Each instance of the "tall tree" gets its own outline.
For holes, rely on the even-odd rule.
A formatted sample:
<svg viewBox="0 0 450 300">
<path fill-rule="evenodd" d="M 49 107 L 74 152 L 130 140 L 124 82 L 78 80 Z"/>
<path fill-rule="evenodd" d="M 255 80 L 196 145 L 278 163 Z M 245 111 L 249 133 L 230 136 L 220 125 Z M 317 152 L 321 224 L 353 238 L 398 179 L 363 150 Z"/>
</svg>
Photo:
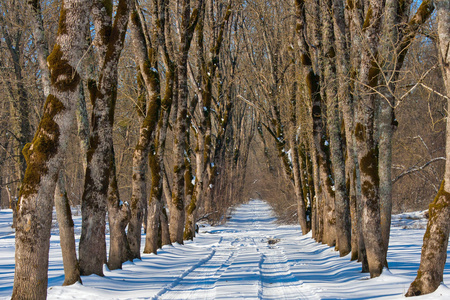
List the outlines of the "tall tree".
<svg viewBox="0 0 450 300">
<path fill-rule="evenodd" d="M 446 141 L 446 162 L 444 178 L 439 191 L 429 209 L 429 219 L 423 241 L 420 265 L 416 279 L 411 284 L 405 296 L 416 296 L 430 293 L 435 291 L 443 280 L 443 273 L 447 256 L 447 250 L 450 227 L 450 123 L 447 116 Z M 438 50 L 444 82 L 448 98 L 450 95 L 450 0 L 436 0 L 438 27 Z M 447 98 L 449 109 L 450 107 L 450 100 Z"/>
<path fill-rule="evenodd" d="M 345 167 L 346 191 L 349 198 L 349 208 L 351 223 L 351 242 L 352 261 L 358 258 L 358 239 L 359 233 L 356 200 L 356 174 L 357 162 L 354 149 L 354 137 L 353 133 L 354 113 L 353 97 L 351 93 L 351 87 L 348 78 L 350 70 L 350 53 L 348 37 L 349 30 L 345 20 L 344 2 L 337 0 L 333 0 L 333 14 L 336 51 L 336 59 L 338 91 L 337 91 L 339 100 L 338 105 L 341 112 L 344 125 L 345 145 L 346 156 Z M 342 220 L 345 225 L 348 221 L 345 219 L 349 216 L 345 216 Z M 347 209 L 345 203 L 342 208 L 345 214 Z M 337 212 L 341 210 L 338 205 Z"/>
<path fill-rule="evenodd" d="M 329 135 L 330 151 L 330 157 L 332 165 L 332 170 L 335 199 L 336 245 L 342 257 L 351 252 L 350 210 L 348 193 L 346 185 L 345 162 L 343 152 L 343 143 L 341 133 L 341 120 L 339 108 L 339 101 L 345 101 L 348 99 L 340 99 L 340 95 L 345 97 L 349 96 L 343 93 L 338 94 L 337 76 L 336 51 L 335 33 L 332 12 L 333 8 L 331 0 L 325 0 L 321 4 L 323 23 L 323 42 L 324 72 L 323 77 L 326 84 L 325 90 L 327 101 L 327 126 Z"/>
<path fill-rule="evenodd" d="M 385 1 L 370 1 L 364 23 L 362 28 L 363 48 L 361 52 L 361 63 L 359 68 L 357 104 L 357 118 L 355 128 L 356 146 L 359 163 L 361 180 L 362 202 L 362 229 L 367 256 L 369 269 L 371 277 L 376 277 L 381 274 L 385 261 L 380 225 L 379 189 L 378 160 L 378 149 L 375 138 L 375 125 L 374 121 L 376 109 L 375 96 L 372 89 L 377 87 L 379 70 L 374 60 L 378 55 L 379 30 L 380 30 Z"/>
<path fill-rule="evenodd" d="M 185 182 L 184 178 L 185 168 L 185 155 L 187 132 L 190 129 L 187 123 L 188 117 L 188 84 L 187 63 L 189 51 L 194 32 L 199 16 L 199 9 L 202 4 L 202 0 L 198 0 L 196 8 L 191 9 L 191 5 L 190 0 L 179 0 L 179 7 L 181 14 L 180 26 L 179 30 L 180 38 L 179 52 L 176 54 L 177 58 L 177 93 L 178 97 L 176 101 L 178 102 L 177 115 L 174 144 L 175 160 L 174 173 L 172 191 L 172 200 L 170 214 L 170 237 L 172 242 L 183 243 L 183 237 L 185 221 L 185 195 L 184 190 Z"/>
<path fill-rule="evenodd" d="M 169 0 L 158 0 L 153 2 L 153 15 L 158 17 L 153 18 L 154 29 L 156 40 L 156 48 L 159 49 L 165 69 L 165 86 L 163 98 L 161 100 L 161 109 L 155 137 L 150 147 L 149 160 L 149 165 L 152 176 L 152 184 L 148 207 L 147 228 L 146 239 L 144 253 L 156 253 L 158 247 L 169 244 L 171 244 L 168 223 L 168 218 L 166 209 L 163 200 L 170 201 L 169 185 L 167 179 L 167 174 L 165 169 L 164 160 L 171 108 L 176 95 L 174 89 L 176 74 L 173 56 L 173 46 L 171 36 L 171 26 L 169 20 Z M 166 193 L 163 197 L 164 185 Z"/>
<path fill-rule="evenodd" d="M 18 215 L 18 221 L 16 231 L 16 264 L 14 285 L 12 299 L 45 299 L 47 287 L 48 254 L 49 250 L 53 200 L 57 178 L 61 166 L 69 136 L 69 131 L 73 124 L 76 100 L 78 96 L 78 84 L 80 80 L 76 67 L 82 56 L 84 47 L 83 42 L 86 38 L 90 5 L 90 1 L 79 1 L 65 0 L 61 7 L 59 27 L 55 45 L 52 52 L 48 58 L 51 84 L 50 93 L 46 101 L 43 115 L 33 141 L 25 147 L 23 151 L 28 165 L 20 192 Z"/>
<path fill-rule="evenodd" d="M 434 3 L 430 0 L 423 0 L 416 13 L 408 21 L 410 7 L 412 1 L 399 2 L 394 0 L 387 0 L 383 25 L 384 34 L 380 48 L 381 56 L 383 60 L 380 64 L 382 67 L 378 91 L 383 95 L 379 101 L 380 112 L 378 118 L 379 144 L 379 152 L 378 159 L 379 163 L 380 195 L 380 217 L 381 227 L 385 257 L 388 250 L 392 209 L 392 177 L 391 173 L 392 165 L 392 144 L 393 134 L 398 125 L 395 115 L 394 109 L 397 105 L 396 92 L 402 68 L 407 54 L 411 44 L 421 27 L 429 18 L 434 10 Z"/>
<path fill-rule="evenodd" d="M 139 71 L 139 75 L 143 80 L 149 100 L 148 106 L 145 102 L 138 108 L 143 109 L 142 115 L 144 114 L 140 129 L 139 139 L 133 154 L 133 168 L 131 209 L 132 215 L 128 230 L 128 239 L 130 242 L 133 258 L 140 258 L 140 252 L 141 230 L 143 214 L 143 207 L 146 203 L 147 198 L 146 183 L 146 174 L 148 158 L 150 147 L 160 114 L 161 101 L 160 90 L 160 77 L 158 72 L 157 47 L 153 46 L 145 28 L 145 21 L 140 11 L 141 8 L 135 2 L 130 18 L 130 30 Z M 158 12 L 158 3 L 154 2 L 154 9 Z M 154 18 L 158 20 L 159 15 L 157 13 Z M 153 230 L 152 226 L 149 230 Z M 152 210 L 149 211 L 152 215 Z"/>
<path fill-rule="evenodd" d="M 202 6 L 198 23 L 196 29 L 197 35 L 197 56 L 198 73 L 197 80 L 190 76 L 196 88 L 195 91 L 198 97 L 197 107 L 200 116 L 196 122 L 195 135 L 196 139 L 195 156 L 196 160 L 195 169 L 195 182 L 192 190 L 193 194 L 190 203 L 187 204 L 187 217 L 184 235 L 184 239 L 192 239 L 195 235 L 195 227 L 197 210 L 201 200 L 203 184 L 206 182 L 206 175 L 211 173 L 212 149 L 212 115 L 213 82 L 216 76 L 216 72 L 220 65 L 220 53 L 224 38 L 227 23 L 231 15 L 231 0 L 227 5 L 225 9 L 219 10 L 220 5 L 214 1 L 204 1 Z M 212 37 L 209 40 L 210 44 L 204 45 L 205 24 L 208 20 L 212 32 L 205 32 Z M 217 22 L 216 19 L 221 19 L 218 26 L 211 26 Z M 214 10 L 217 10 L 217 17 L 214 17 Z M 208 52 L 203 48 L 210 49 Z M 210 9 L 206 9 L 207 4 Z"/>
<path fill-rule="evenodd" d="M 72 219 L 72 215 L 66 189 L 65 172 L 63 168 L 58 176 L 54 199 L 59 229 L 64 268 L 65 278 L 63 285 L 70 285 L 76 282 L 81 282 L 80 274 L 78 264 L 74 232 L 74 224 Z M 28 4 L 32 14 L 33 34 L 39 66 L 41 73 L 41 82 L 44 96 L 47 98 L 50 92 L 50 81 L 49 70 L 46 61 L 48 54 L 48 48 L 43 25 L 41 6 L 38 0 L 28 1 Z M 85 101 L 84 96 L 82 83 L 81 82 L 79 99 L 77 102 L 77 112 L 79 107 L 79 103 Z"/>
<path fill-rule="evenodd" d="M 130 0 L 120 0 L 114 13 L 113 0 L 103 1 L 93 1 L 92 12 L 96 33 L 94 44 L 96 48 L 99 73 L 98 80 L 91 79 L 88 83 L 91 101 L 93 106 L 90 142 L 87 158 L 87 165 L 82 203 L 82 229 L 79 248 L 79 254 L 80 270 L 82 275 L 88 275 L 92 274 L 103 275 L 103 265 L 106 261 L 105 224 L 108 190 L 111 177 L 113 154 L 112 125 L 113 125 L 118 84 L 117 80 L 118 64 L 124 41 L 129 18 Z M 119 213 L 118 218 L 123 218 Z"/>
</svg>

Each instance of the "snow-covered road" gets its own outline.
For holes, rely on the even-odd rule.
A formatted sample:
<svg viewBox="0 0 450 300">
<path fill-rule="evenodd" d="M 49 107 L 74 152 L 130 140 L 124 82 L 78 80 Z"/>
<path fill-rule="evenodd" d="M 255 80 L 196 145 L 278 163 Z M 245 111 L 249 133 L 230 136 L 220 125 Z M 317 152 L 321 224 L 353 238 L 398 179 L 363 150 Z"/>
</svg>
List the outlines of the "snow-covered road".
<svg viewBox="0 0 450 300">
<path fill-rule="evenodd" d="M 161 290 L 158 294 L 158 298 L 163 299 L 228 299 L 232 298 L 249 299 L 321 299 L 292 273 L 283 246 L 278 245 L 279 239 L 275 237 L 277 226 L 270 207 L 263 201 L 252 201 L 247 205 L 238 207 L 225 227 L 205 232 L 206 235 L 215 235 L 220 237 L 218 242 L 211 247 L 209 256 L 184 274 L 178 280 Z"/>
<path fill-rule="evenodd" d="M 349 260 L 349 256 L 342 257 L 331 247 L 316 243 L 309 234 L 302 236 L 299 226 L 278 224 L 269 205 L 264 201 L 253 200 L 233 210 L 231 219 L 224 225 L 213 227 L 206 225 L 201 226 L 199 235 L 192 241 L 186 241 L 184 245 L 165 246 L 158 251 L 158 255 L 143 254 L 142 259 L 125 263 L 122 270 L 104 270 L 104 278 L 94 275 L 82 277 L 83 284 L 61 287 L 64 277 L 57 225 L 52 230 L 50 254 L 48 299 L 201 299 L 404 299 L 403 295 L 414 278 L 418 269 L 425 221 L 421 220 L 419 213 L 394 216 L 388 258 L 390 270 L 385 270 L 379 278 L 369 280 L 368 274 L 362 274 L 360 264 Z M 11 210 L 0 210 L 0 299 L 9 299 L 12 292 L 14 272 L 14 233 L 10 227 L 12 216 Z M 444 284 L 434 293 L 416 299 L 450 299 L 450 290 Z M 77 240 L 79 240 L 81 216 L 76 212 L 74 219 Z M 448 262 L 444 272 L 444 283 L 450 282 L 450 266 Z"/>
</svg>

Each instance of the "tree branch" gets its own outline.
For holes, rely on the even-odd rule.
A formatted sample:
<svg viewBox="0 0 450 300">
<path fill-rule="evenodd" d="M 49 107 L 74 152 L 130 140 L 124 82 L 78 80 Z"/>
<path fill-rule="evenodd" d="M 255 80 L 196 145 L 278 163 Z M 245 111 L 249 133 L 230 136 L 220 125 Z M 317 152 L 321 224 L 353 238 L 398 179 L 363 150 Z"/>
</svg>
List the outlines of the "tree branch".
<svg viewBox="0 0 450 300">
<path fill-rule="evenodd" d="M 418 167 L 413 167 L 403 172 L 394 179 L 393 178 L 392 183 L 394 183 L 398 181 L 398 180 L 406 175 L 412 174 L 412 173 L 423 170 L 424 169 L 431 164 L 437 161 L 446 160 L 445 157 L 436 157 L 427 162 L 423 165 Z"/>
</svg>

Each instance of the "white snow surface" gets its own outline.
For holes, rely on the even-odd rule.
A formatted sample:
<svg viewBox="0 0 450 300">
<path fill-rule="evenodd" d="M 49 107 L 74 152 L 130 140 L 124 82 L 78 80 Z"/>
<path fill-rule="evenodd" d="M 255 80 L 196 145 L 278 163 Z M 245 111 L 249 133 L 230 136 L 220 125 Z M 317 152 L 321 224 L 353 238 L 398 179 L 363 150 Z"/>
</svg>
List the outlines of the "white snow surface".
<svg viewBox="0 0 450 300">
<path fill-rule="evenodd" d="M 360 263 L 350 261 L 350 256 L 342 257 L 331 247 L 316 243 L 309 234 L 302 236 L 299 226 L 278 224 L 270 206 L 262 200 L 252 200 L 245 204 L 234 208 L 231 217 L 225 225 L 212 227 L 208 225 L 201 225 L 199 235 L 192 241 L 186 241 L 184 245 L 164 246 L 156 255 L 143 254 L 142 259 L 125 263 L 122 270 L 109 271 L 105 266 L 103 278 L 95 275 L 82 277 L 83 284 L 62 287 L 64 276 L 57 226 L 53 227 L 51 236 L 48 290 L 48 299 L 403 299 L 410 283 L 415 277 L 420 261 L 420 253 L 424 231 L 423 226 L 414 226 L 414 222 L 424 223 L 421 212 L 394 216 L 388 260 L 391 270 L 385 270 L 379 278 L 369 279 L 369 275 L 360 273 Z M 0 299 L 9 299 L 12 292 L 14 272 L 14 233 L 10 226 L 12 222 L 12 210 L 0 210 Z M 450 266 L 447 262 L 444 273 L 444 282 L 435 293 L 414 299 L 450 299 L 450 290 L 445 284 L 450 282 Z M 75 214 L 76 239 L 79 240 L 81 216 Z M 410 223 L 404 224 L 405 218 Z"/>
</svg>

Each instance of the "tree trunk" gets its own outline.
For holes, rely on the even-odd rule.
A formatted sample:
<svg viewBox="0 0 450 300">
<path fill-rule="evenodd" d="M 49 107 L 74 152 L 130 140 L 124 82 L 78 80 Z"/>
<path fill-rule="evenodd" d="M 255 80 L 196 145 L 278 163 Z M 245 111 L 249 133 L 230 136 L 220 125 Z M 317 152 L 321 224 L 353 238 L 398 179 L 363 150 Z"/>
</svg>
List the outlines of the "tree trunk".
<svg viewBox="0 0 450 300">
<path fill-rule="evenodd" d="M 187 122 L 188 118 L 187 113 L 188 91 L 187 62 L 188 54 L 195 27 L 197 23 L 199 15 L 198 8 L 193 9 L 191 14 L 191 9 L 190 0 L 181 0 L 181 20 L 180 37 L 181 41 L 180 50 L 177 67 L 177 83 L 178 95 L 177 100 L 178 104 L 174 146 L 175 157 L 174 176 L 174 181 L 172 189 L 172 204 L 170 214 L 170 237 L 172 242 L 183 244 L 183 237 L 185 221 L 185 198 L 184 189 L 185 183 L 184 179 L 185 167 L 185 158 L 184 154 L 186 147 L 187 130 L 189 130 Z M 203 0 L 199 0 L 198 4 L 200 8 Z"/>
<path fill-rule="evenodd" d="M 417 34 L 420 26 L 428 20 L 434 9 L 433 1 L 427 0 L 423 1 L 414 16 L 408 22 L 409 12 L 410 0 L 405 4 L 400 5 L 398 1 L 392 0 L 387 0 L 386 5 L 384 27 L 384 32 L 386 40 L 382 47 L 383 55 L 386 60 L 383 65 L 385 70 L 383 78 L 387 79 L 380 89 L 384 99 L 380 99 L 380 104 L 381 110 L 378 117 L 379 131 L 379 166 L 380 188 L 380 203 L 381 227 L 385 256 L 387 255 L 389 241 L 392 207 L 392 180 L 391 176 L 392 160 L 392 138 L 398 124 L 395 118 L 394 109 L 396 105 L 395 99 L 395 93 L 400 73 L 402 67 L 407 53 L 413 40 Z M 408 24 L 401 30 L 399 30 L 399 24 L 404 24 Z"/>
<path fill-rule="evenodd" d="M 44 26 L 42 17 L 42 13 L 41 9 L 40 0 L 32 0 L 27 2 L 31 10 L 33 19 L 32 18 L 33 32 L 34 43 L 36 46 L 37 58 L 40 70 L 41 70 L 41 81 L 44 94 L 46 98 L 50 91 L 50 76 L 47 64 L 47 58 L 49 54 L 47 43 L 45 36 Z"/>
<path fill-rule="evenodd" d="M 350 220 L 351 224 L 348 224 L 349 221 L 345 221 L 347 225 L 351 225 L 350 242 L 350 248 L 352 253 L 351 260 L 356 260 L 358 255 L 358 238 L 359 232 L 357 224 L 356 205 L 356 174 L 354 174 L 356 157 L 355 159 L 353 133 L 354 113 L 353 98 L 350 92 L 350 82 L 347 77 L 349 75 L 350 53 L 347 40 L 348 30 L 346 26 L 344 6 L 342 1 L 334 0 L 333 5 L 334 31 L 336 39 L 335 43 L 337 56 L 336 64 L 337 68 L 339 107 L 343 114 L 343 118 L 345 137 L 346 158 L 345 165 L 346 191 L 349 198 L 348 203 L 349 210 L 344 208 L 347 213 L 346 219 L 350 212 Z"/>
<path fill-rule="evenodd" d="M 77 282 L 81 282 L 80 274 L 76 251 L 74 231 L 74 225 L 69 201 L 65 187 L 64 171 L 61 169 L 55 191 L 55 203 L 57 219 L 59 226 L 59 230 L 61 249 L 63 258 L 64 272 L 65 279 L 63 285 L 71 285 Z"/>
<path fill-rule="evenodd" d="M 187 216 L 184 235 L 184 239 L 188 240 L 192 240 L 194 238 L 195 234 L 196 214 L 200 199 L 202 191 L 203 184 L 204 170 L 204 137 L 201 132 L 197 132 L 197 145 L 195 150 L 196 166 L 195 180 L 192 197 L 191 201 L 187 208 Z"/>
<path fill-rule="evenodd" d="M 364 37 L 367 47 L 362 50 L 361 63 L 359 77 L 360 84 L 357 111 L 357 122 L 355 126 L 355 133 L 360 171 L 362 199 L 362 228 L 366 250 L 370 274 L 371 277 L 377 277 L 381 274 L 385 261 L 380 225 L 379 189 L 378 162 L 378 149 L 374 139 L 375 130 L 374 126 L 375 106 L 375 96 L 371 88 L 377 87 L 379 70 L 373 57 L 377 55 L 378 32 L 380 28 L 381 21 L 384 5 L 384 1 L 381 2 L 373 0 L 370 3 L 370 8 L 363 26 L 363 31 Z"/>
<path fill-rule="evenodd" d="M 177 122 L 176 129 L 175 146 L 174 144 L 175 152 L 174 181 L 172 188 L 172 204 L 170 212 L 170 234 L 171 242 L 176 243 L 183 244 L 183 238 L 185 219 L 185 205 L 184 182 L 184 176 L 185 168 L 184 155 L 186 140 L 186 131 L 189 130 L 187 126 L 187 98 L 188 94 L 187 79 L 187 52 L 178 64 L 177 72 L 178 74 L 178 99 Z"/>
<path fill-rule="evenodd" d="M 18 215 L 18 221 L 16 229 L 16 258 L 14 285 L 12 299 L 45 299 L 47 290 L 48 255 L 49 251 L 53 201 L 56 183 L 61 166 L 69 136 L 69 132 L 73 124 L 76 99 L 78 94 L 78 85 L 80 78 L 75 68 L 82 56 L 83 47 L 82 42 L 86 38 L 90 2 L 65 0 L 61 8 L 61 15 L 66 17 L 60 19 L 58 35 L 52 53 L 48 58 L 49 69 L 52 86 L 44 108 L 44 112 L 33 141 L 24 148 L 24 152 L 28 165 L 20 192 Z"/>
<path fill-rule="evenodd" d="M 131 199 L 131 217 L 128 229 L 128 238 L 133 258 L 140 258 L 141 231 L 144 206 L 147 200 L 146 174 L 147 170 L 146 166 L 149 153 L 149 149 L 160 115 L 161 102 L 160 85 L 160 79 L 157 67 L 156 58 L 149 38 L 144 27 L 143 20 L 140 19 L 139 7 L 135 7 L 130 17 L 130 30 L 133 43 L 135 56 L 149 97 L 148 109 L 141 125 L 138 142 L 135 149 L 133 156 L 132 198 Z M 152 177 L 157 176 L 152 170 Z M 153 178 L 153 185 L 156 181 Z"/>
<path fill-rule="evenodd" d="M 317 154 L 314 148 L 314 141 L 313 143 L 312 132 L 309 137 L 311 158 L 312 169 L 313 173 L 312 174 L 314 185 L 315 194 L 312 200 L 312 235 L 314 239 L 318 242 L 322 242 L 323 234 L 323 215 L 321 212 L 321 208 L 322 196 L 323 192 L 320 186 L 320 181 Z"/>
<path fill-rule="evenodd" d="M 323 28 L 324 66 L 325 70 L 324 75 L 324 81 L 327 82 L 326 88 L 327 102 L 327 122 L 330 141 L 330 153 L 334 183 L 335 198 L 336 242 L 337 249 L 342 257 L 351 252 L 351 237 L 350 216 L 348 192 L 347 193 L 345 178 L 345 162 L 343 152 L 343 144 L 341 134 L 341 120 L 339 110 L 339 101 L 346 101 L 339 97 L 337 89 L 336 66 L 335 60 L 337 59 L 335 48 L 336 48 L 332 13 L 333 9 L 331 0 L 327 0 L 322 3 Z"/>
<path fill-rule="evenodd" d="M 117 93 L 117 68 L 124 40 L 129 17 L 130 0 L 120 0 L 115 13 L 114 27 L 112 24 L 112 10 L 105 7 L 106 2 L 95 1 L 93 8 L 94 22 L 97 34 L 94 43 L 98 49 L 98 62 L 100 66 L 100 74 L 98 83 L 91 79 L 88 84 L 93 107 L 92 116 L 92 129 L 90 139 L 90 147 L 88 151 L 84 190 L 82 200 L 82 229 L 79 250 L 80 271 L 82 275 L 98 274 L 103 277 L 103 265 L 106 261 L 105 224 L 109 181 L 111 177 L 111 164 L 113 152 L 112 127 L 114 119 L 114 110 Z M 107 31 L 105 26 L 112 29 Z M 100 34 L 108 31 L 109 34 Z"/>
<path fill-rule="evenodd" d="M 107 263 L 109 270 L 122 269 L 122 263 L 128 260 L 132 260 L 131 251 L 129 246 L 125 229 L 128 224 L 130 217 L 130 210 L 127 204 L 122 202 L 119 195 L 116 176 L 116 171 L 114 153 L 112 150 L 113 154 L 111 157 L 111 175 L 108 192 L 108 217 L 110 232 L 110 244 L 109 255 Z"/>
<path fill-rule="evenodd" d="M 144 253 L 156 253 L 158 248 L 167 244 L 171 244 L 169 234 L 168 224 L 166 211 L 164 205 L 163 199 L 165 171 L 164 164 L 165 146 L 166 140 L 173 94 L 174 72 L 172 63 L 169 63 L 169 67 L 166 73 L 166 90 L 165 95 L 162 101 L 162 107 L 160 120 L 158 124 L 157 137 L 154 142 L 150 151 L 149 158 L 149 163 L 152 176 L 152 187 L 148 206 L 146 242 L 145 244 Z"/>
<path fill-rule="evenodd" d="M 70 285 L 76 282 L 81 282 L 79 268 L 76 251 L 75 240 L 72 216 L 69 201 L 67 195 L 64 174 L 62 169 L 58 176 L 55 194 L 55 204 L 60 232 L 61 248 L 63 259 L 65 278 L 63 285 Z M 33 18 L 33 35 L 36 46 L 37 58 L 41 72 L 41 80 L 44 96 L 48 97 L 51 87 L 49 70 L 47 65 L 48 49 L 44 31 L 40 1 L 33 0 L 28 2 L 32 12 Z M 79 86 L 80 95 L 78 99 L 77 112 L 79 112 L 80 102 L 85 103 L 82 82 Z"/>
<path fill-rule="evenodd" d="M 450 123 L 447 119 L 446 136 L 446 163 L 444 177 L 440 190 L 429 208 L 429 219 L 426 232 L 424 236 L 420 265 L 416 279 L 411 284 L 405 296 L 413 296 L 431 293 L 435 291 L 443 280 L 443 273 L 447 256 L 447 251 L 450 227 Z M 440 0 L 436 2 L 438 25 L 438 49 L 443 72 L 444 81 L 448 97 L 450 95 L 450 24 L 450 0 Z M 448 101 L 448 106 L 450 109 L 450 101 Z"/>
<path fill-rule="evenodd" d="M 309 228 L 307 220 L 306 211 L 306 200 L 304 197 L 302 186 L 303 186 L 301 177 L 300 173 L 303 171 L 300 168 L 299 160 L 298 147 L 296 140 L 295 142 L 295 137 L 292 137 L 290 142 L 291 148 L 291 153 L 293 169 L 294 181 L 294 187 L 297 200 L 297 206 L 298 220 L 302 230 L 303 235 L 309 233 Z"/>
</svg>

